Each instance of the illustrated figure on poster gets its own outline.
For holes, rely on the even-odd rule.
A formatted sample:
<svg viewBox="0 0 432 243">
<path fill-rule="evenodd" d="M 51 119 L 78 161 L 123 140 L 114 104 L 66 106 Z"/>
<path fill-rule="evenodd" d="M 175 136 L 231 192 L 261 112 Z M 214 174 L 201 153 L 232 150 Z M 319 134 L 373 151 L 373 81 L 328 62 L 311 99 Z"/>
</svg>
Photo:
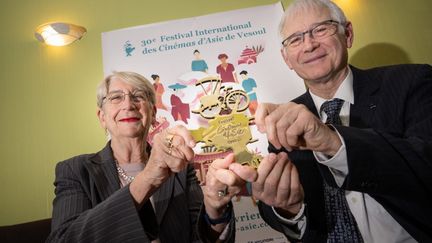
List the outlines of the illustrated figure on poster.
<svg viewBox="0 0 432 243">
<path fill-rule="evenodd" d="M 235 69 L 233 64 L 227 62 L 228 58 L 227 54 L 223 53 L 218 55 L 218 59 L 220 60 L 221 64 L 218 65 L 216 69 L 216 73 L 218 73 L 222 81 L 222 83 L 231 82 L 239 83 L 238 82 L 236 75 Z"/>
<path fill-rule="evenodd" d="M 188 86 L 177 83 L 172 85 L 168 86 L 171 90 L 172 88 L 174 92 L 170 98 L 172 109 L 171 108 L 171 113 L 175 121 L 181 120 L 188 125 L 188 121 L 187 121 L 190 117 L 190 108 L 188 103 L 183 103 L 180 97 L 178 97 L 182 94 L 180 90 L 185 88 Z"/>
<path fill-rule="evenodd" d="M 160 76 L 156 74 L 151 75 L 151 76 L 154 81 L 153 85 L 155 90 L 156 96 L 156 108 L 159 109 L 167 110 L 167 107 L 163 104 L 162 97 L 162 96 L 165 91 L 165 89 L 163 85 L 160 81 Z"/>
<path fill-rule="evenodd" d="M 250 101 L 249 105 L 249 109 L 251 113 L 251 115 L 254 115 L 258 105 L 257 97 L 256 92 L 257 85 L 255 80 L 252 78 L 248 77 L 248 72 L 245 70 L 244 70 L 240 72 L 240 75 L 243 81 L 242 82 L 242 86 L 244 90 L 245 90 L 248 96 Z"/>
<path fill-rule="evenodd" d="M 126 41 L 126 43 L 124 45 L 124 49 L 126 53 L 126 56 L 132 56 L 132 52 L 135 50 L 135 46 L 134 48 L 133 45 L 129 42 L 131 41 Z"/>
<path fill-rule="evenodd" d="M 242 64 L 246 64 L 248 65 L 252 64 L 257 63 L 257 59 L 258 55 L 264 51 L 264 47 L 261 45 L 257 46 L 253 46 L 252 48 L 249 48 L 247 45 L 246 47 L 242 52 L 239 59 L 238 60 L 238 65 Z"/>
<path fill-rule="evenodd" d="M 206 74 L 208 70 L 208 66 L 206 62 L 201 58 L 201 54 L 200 54 L 199 50 L 195 50 L 193 53 L 195 60 L 192 60 L 191 67 L 192 71 L 197 71 L 206 72 Z"/>
</svg>

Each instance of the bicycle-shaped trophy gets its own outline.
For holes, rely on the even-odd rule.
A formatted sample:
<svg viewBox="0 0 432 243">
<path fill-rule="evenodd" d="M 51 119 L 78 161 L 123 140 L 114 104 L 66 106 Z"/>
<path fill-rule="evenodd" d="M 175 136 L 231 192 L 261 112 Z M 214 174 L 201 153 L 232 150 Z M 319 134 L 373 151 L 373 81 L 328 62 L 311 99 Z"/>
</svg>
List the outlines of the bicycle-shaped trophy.
<svg viewBox="0 0 432 243">
<path fill-rule="evenodd" d="M 244 111 L 248 108 L 249 102 L 249 98 L 245 91 L 241 90 L 235 90 L 231 87 L 227 87 L 221 86 L 222 83 L 220 77 L 207 77 L 196 82 L 196 86 L 201 86 L 204 91 L 205 95 L 200 98 L 200 106 L 198 110 L 191 111 L 194 113 L 199 114 L 204 118 L 208 119 L 212 119 L 216 116 L 222 114 L 230 113 L 231 111 L 240 112 Z M 207 90 L 212 91 L 209 94 Z"/>
<path fill-rule="evenodd" d="M 191 130 L 191 133 L 197 143 L 201 142 L 205 144 L 200 148 L 203 152 L 195 157 L 195 162 L 203 165 L 205 161 L 211 161 L 217 158 L 223 157 L 230 152 L 234 153 L 236 163 L 247 164 L 255 168 L 257 168 L 262 158 L 259 154 L 254 153 L 248 150 L 247 145 L 258 140 L 252 138 L 252 134 L 249 125 L 254 118 L 243 114 L 248 107 L 249 103 L 249 98 L 245 91 L 222 86 L 221 78 L 217 77 L 207 77 L 196 82 L 196 86 L 202 86 L 205 95 L 200 98 L 200 105 L 198 109 L 191 112 L 197 114 L 208 120 L 208 127 L 201 127 L 195 130 Z"/>
</svg>

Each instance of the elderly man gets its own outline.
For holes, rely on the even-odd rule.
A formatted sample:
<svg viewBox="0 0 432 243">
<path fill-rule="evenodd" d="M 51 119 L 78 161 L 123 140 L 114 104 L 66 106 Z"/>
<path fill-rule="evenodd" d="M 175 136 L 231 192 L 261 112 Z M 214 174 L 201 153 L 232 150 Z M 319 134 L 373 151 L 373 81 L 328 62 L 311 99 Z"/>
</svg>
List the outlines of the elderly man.
<svg viewBox="0 0 432 243">
<path fill-rule="evenodd" d="M 320 242 L 432 242 L 432 201 L 430 197 L 432 190 L 432 159 L 429 151 L 432 138 L 432 68 L 428 65 L 401 65 L 362 70 L 348 65 L 348 50 L 353 44 L 353 27 L 339 7 L 329 0 L 296 0 L 288 7 L 281 21 L 280 30 L 283 39 L 281 52 L 287 65 L 303 78 L 308 88 L 307 92 L 290 102 L 283 104 L 261 104 L 256 112 L 256 122 L 260 131 L 267 134 L 270 144 L 270 155 L 264 159 L 258 169 L 258 179 L 253 185 L 253 194 L 260 202 L 260 211 L 264 220 L 277 230 L 285 234 L 291 241 Z"/>
</svg>

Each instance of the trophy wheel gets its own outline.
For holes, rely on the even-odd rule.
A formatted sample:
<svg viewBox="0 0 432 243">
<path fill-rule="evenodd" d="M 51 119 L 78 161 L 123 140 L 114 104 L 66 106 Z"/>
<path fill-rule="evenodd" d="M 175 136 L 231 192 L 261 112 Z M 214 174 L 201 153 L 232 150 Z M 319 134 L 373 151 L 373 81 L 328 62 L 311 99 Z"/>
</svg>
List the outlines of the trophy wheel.
<svg viewBox="0 0 432 243">
<path fill-rule="evenodd" d="M 228 107 L 232 110 L 237 110 L 235 111 L 239 112 L 243 111 L 247 109 L 249 104 L 249 98 L 247 94 L 244 91 L 240 90 L 235 90 L 231 92 L 226 96 L 226 103 Z"/>
</svg>

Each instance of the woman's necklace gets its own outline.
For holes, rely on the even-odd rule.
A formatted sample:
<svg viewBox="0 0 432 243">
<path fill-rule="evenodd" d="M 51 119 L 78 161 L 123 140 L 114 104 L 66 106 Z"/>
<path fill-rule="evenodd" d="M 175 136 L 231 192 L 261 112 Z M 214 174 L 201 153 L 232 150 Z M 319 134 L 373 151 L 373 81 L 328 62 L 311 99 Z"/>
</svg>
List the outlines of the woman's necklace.
<svg viewBox="0 0 432 243">
<path fill-rule="evenodd" d="M 128 184 L 132 182 L 135 178 L 134 176 L 130 176 L 126 174 L 126 173 L 120 166 L 117 160 L 115 160 L 116 164 L 117 171 L 120 177 Z"/>
</svg>

